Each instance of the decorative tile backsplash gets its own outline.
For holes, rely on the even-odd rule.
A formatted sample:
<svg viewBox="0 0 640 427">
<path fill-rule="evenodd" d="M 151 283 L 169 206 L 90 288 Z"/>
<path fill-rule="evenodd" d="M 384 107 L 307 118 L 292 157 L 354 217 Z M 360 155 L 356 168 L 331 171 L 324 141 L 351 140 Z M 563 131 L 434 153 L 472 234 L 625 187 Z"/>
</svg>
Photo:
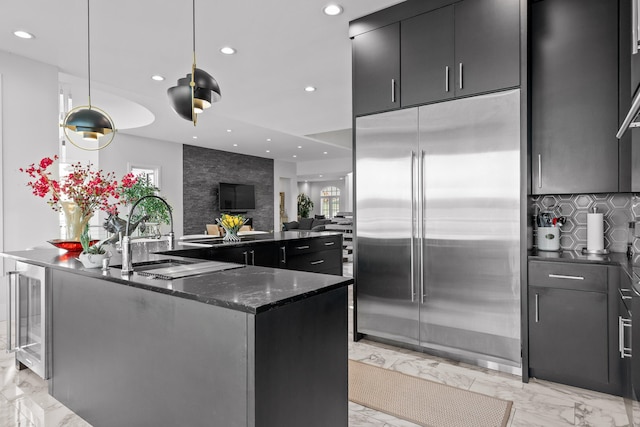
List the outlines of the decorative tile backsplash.
<svg viewBox="0 0 640 427">
<path fill-rule="evenodd" d="M 614 193 L 610 194 L 586 194 L 530 196 L 530 221 L 529 225 L 533 231 L 530 235 L 529 247 L 536 245 L 536 226 L 535 215 L 539 212 L 550 212 L 557 216 L 564 216 L 568 220 L 560 229 L 560 247 L 565 250 L 580 250 L 587 246 L 587 213 L 592 211 L 593 207 L 597 207 L 597 212 L 604 214 L 604 246 L 612 252 L 626 252 L 629 233 L 629 223 L 640 217 L 640 195 L 628 193 Z M 640 239 L 634 239 L 634 253 L 640 253 Z"/>
</svg>

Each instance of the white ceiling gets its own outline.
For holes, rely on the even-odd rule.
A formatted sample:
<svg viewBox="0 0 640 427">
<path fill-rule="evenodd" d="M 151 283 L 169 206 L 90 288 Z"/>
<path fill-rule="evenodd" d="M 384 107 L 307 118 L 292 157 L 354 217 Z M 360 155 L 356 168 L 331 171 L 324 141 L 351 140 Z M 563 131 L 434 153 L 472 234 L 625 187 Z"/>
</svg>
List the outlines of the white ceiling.
<svg viewBox="0 0 640 427">
<path fill-rule="evenodd" d="M 91 0 L 91 60 L 92 104 L 99 108 L 102 94 L 107 105 L 115 97 L 125 98 L 146 107 L 156 118 L 150 125 L 120 132 L 151 138 L 294 162 L 350 157 L 351 99 L 351 49 L 348 31 L 348 21 L 400 2 L 396 0 L 349 0 L 335 1 L 343 6 L 344 13 L 336 17 L 325 16 L 321 9 L 331 0 L 240 0 L 196 0 L 196 44 L 197 66 L 213 75 L 221 86 L 222 100 L 199 116 L 197 127 L 176 115 L 170 108 L 166 90 L 191 71 L 192 51 L 191 1 L 111 0 Z M 87 51 L 87 0 L 0 0 L 0 49 L 57 66 L 69 83 L 77 105 L 86 103 Z M 20 28 L 37 36 L 31 40 L 17 39 L 12 33 Z M 223 55 L 218 50 L 224 46 L 230 46 L 238 50 L 235 55 Z M 166 77 L 161 83 L 150 79 L 155 73 Z M 308 84 L 317 87 L 317 91 L 310 93 L 303 91 Z"/>
</svg>

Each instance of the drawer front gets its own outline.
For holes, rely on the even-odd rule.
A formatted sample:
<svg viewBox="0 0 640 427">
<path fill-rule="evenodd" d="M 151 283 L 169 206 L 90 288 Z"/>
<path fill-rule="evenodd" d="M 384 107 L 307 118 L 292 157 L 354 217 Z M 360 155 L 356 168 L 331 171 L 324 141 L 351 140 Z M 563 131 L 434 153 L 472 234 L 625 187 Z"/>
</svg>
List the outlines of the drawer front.
<svg viewBox="0 0 640 427">
<path fill-rule="evenodd" d="M 529 261 L 529 286 L 548 287 L 553 288 L 579 290 L 601 292 L 607 292 L 607 271 L 608 267 L 603 265 L 593 265 L 577 263 L 546 262 L 542 261 Z"/>
<path fill-rule="evenodd" d="M 287 261 L 287 269 L 321 273 L 328 273 L 342 275 L 342 255 L 341 250 L 328 250 L 294 256 L 290 256 Z"/>
<path fill-rule="evenodd" d="M 341 250 L 341 236 L 336 235 L 334 236 L 330 236 L 323 238 L 303 239 L 287 242 L 286 247 L 288 257 L 314 252 L 327 250 L 328 249 L 337 249 Z"/>
</svg>

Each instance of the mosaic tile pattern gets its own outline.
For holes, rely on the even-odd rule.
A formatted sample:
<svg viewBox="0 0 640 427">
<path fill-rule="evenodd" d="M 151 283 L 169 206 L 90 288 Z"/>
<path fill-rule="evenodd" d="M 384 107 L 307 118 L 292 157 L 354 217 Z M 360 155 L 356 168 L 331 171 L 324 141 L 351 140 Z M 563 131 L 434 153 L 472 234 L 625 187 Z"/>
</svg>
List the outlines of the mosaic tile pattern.
<svg viewBox="0 0 640 427">
<path fill-rule="evenodd" d="M 629 222 L 633 221 L 640 216 L 640 196 L 628 193 L 614 193 L 610 194 L 547 195 L 530 197 L 530 225 L 533 231 L 531 234 L 532 242 L 529 242 L 529 247 L 536 245 L 536 230 L 535 213 L 540 212 L 551 212 L 556 216 L 565 216 L 568 220 L 561 228 L 560 245 L 563 250 L 582 250 L 587 244 L 587 213 L 595 207 L 599 213 L 604 213 L 604 243 L 606 248 L 613 252 L 626 252 L 629 232 Z M 635 252 L 640 252 L 640 238 L 633 244 L 639 246 Z"/>
</svg>

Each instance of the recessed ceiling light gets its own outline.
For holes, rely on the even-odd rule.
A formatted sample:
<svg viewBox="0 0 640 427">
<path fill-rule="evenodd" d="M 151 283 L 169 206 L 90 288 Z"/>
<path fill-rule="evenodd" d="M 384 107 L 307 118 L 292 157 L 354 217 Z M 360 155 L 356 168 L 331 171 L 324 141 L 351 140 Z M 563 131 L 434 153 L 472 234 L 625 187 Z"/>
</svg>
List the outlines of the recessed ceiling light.
<svg viewBox="0 0 640 427">
<path fill-rule="evenodd" d="M 233 146 L 236 147 L 239 145 L 234 143 Z"/>
<path fill-rule="evenodd" d="M 233 131 L 231 129 L 227 129 L 228 134 L 229 133 Z"/>
<path fill-rule="evenodd" d="M 322 178 L 324 176 L 321 174 L 318 176 Z"/>
<path fill-rule="evenodd" d="M 326 151 L 322 153 L 325 154 L 325 155 L 329 153 Z"/>
<path fill-rule="evenodd" d="M 300 149 L 303 147 L 299 145 L 297 148 Z"/>
<path fill-rule="evenodd" d="M 296 155 L 291 156 L 294 158 L 295 158 L 298 156 Z"/>
<path fill-rule="evenodd" d="M 236 52 L 236 50 L 234 48 L 227 46 L 224 47 L 219 50 L 224 54 L 229 55 L 235 54 Z"/>
<path fill-rule="evenodd" d="M 163 76 L 159 75 L 153 75 L 151 78 L 155 81 L 163 81 L 165 78 Z"/>
<path fill-rule="evenodd" d="M 18 30 L 13 32 L 13 34 L 18 37 L 24 39 L 32 39 L 36 37 L 32 34 L 28 32 L 22 30 Z"/>
<path fill-rule="evenodd" d="M 194 136 L 191 138 L 195 139 L 198 139 L 198 136 Z"/>
<path fill-rule="evenodd" d="M 271 138 L 267 138 L 266 140 L 267 142 L 271 142 Z"/>
<path fill-rule="evenodd" d="M 338 179 L 342 180 L 345 178 L 341 177 Z"/>
<path fill-rule="evenodd" d="M 316 91 L 316 88 L 312 86 L 306 86 L 304 90 L 308 92 L 312 92 Z"/>
<path fill-rule="evenodd" d="M 270 150 L 266 150 L 266 153 L 270 153 Z"/>
<path fill-rule="evenodd" d="M 335 4 L 329 4 L 323 8 L 323 12 L 327 15 L 331 16 L 335 16 L 340 14 L 343 12 L 343 8 L 339 5 Z"/>
</svg>

